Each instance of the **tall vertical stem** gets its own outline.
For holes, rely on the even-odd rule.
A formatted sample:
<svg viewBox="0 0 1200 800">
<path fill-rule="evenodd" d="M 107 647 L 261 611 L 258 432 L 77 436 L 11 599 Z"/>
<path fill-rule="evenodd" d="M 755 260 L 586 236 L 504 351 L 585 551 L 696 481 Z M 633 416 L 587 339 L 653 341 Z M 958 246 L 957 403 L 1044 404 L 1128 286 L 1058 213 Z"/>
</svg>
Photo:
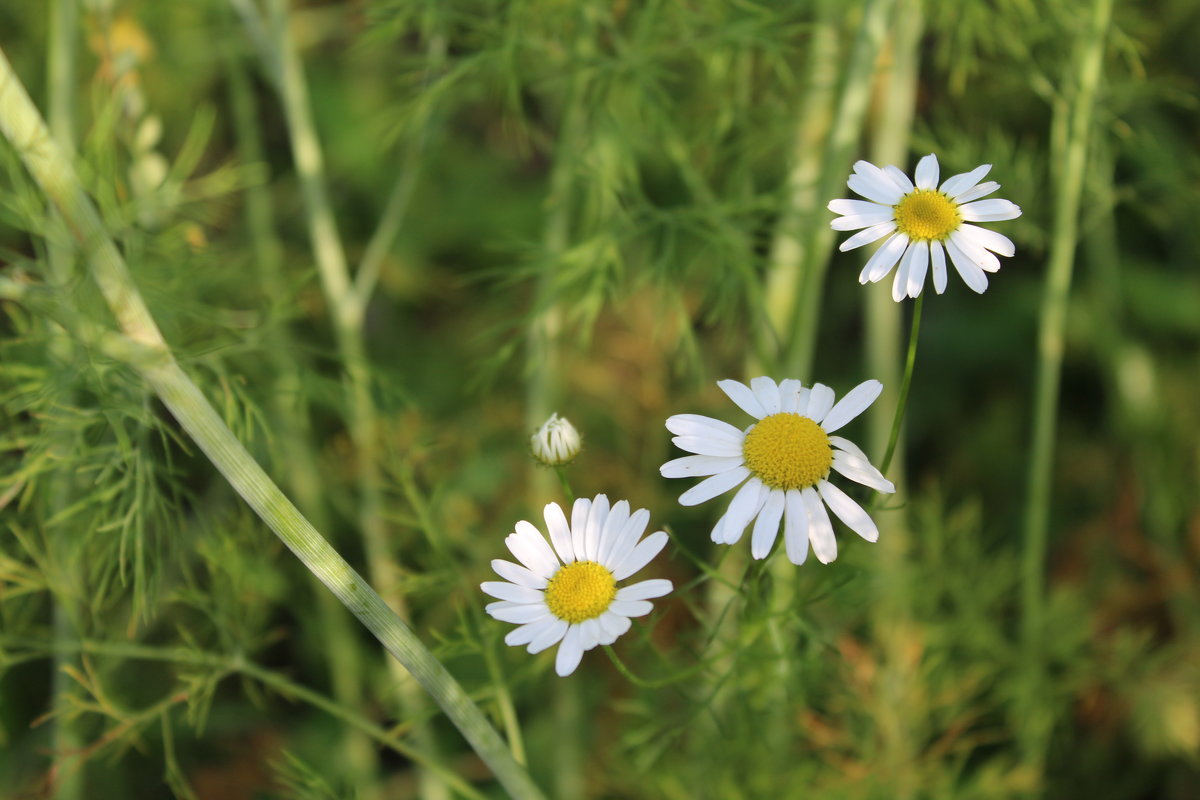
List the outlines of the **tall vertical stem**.
<svg viewBox="0 0 1200 800">
<path fill-rule="evenodd" d="M 382 429 L 371 386 L 371 370 L 362 331 L 367 299 L 358 293 L 350 275 L 326 186 L 322 152 L 313 119 L 304 72 L 290 28 L 286 0 L 271 0 L 270 36 L 279 69 L 280 88 L 296 168 L 302 188 L 310 236 L 321 284 L 329 305 L 344 374 L 349 434 L 354 445 L 358 495 L 358 525 L 363 537 L 369 577 L 384 598 L 403 618 L 408 616 L 406 599 L 397 579 L 399 573 L 385 520 L 382 485 L 381 456 Z M 404 715 L 419 719 L 422 700 L 410 677 L 392 661 L 387 662 Z M 421 796 L 427 800 L 442 800 L 448 797 L 448 790 L 439 777 L 424 770 L 420 772 Z M 424 724 L 416 726 L 415 736 L 423 750 L 436 751 L 431 733 Z"/>
<path fill-rule="evenodd" d="M 1080 200 L 1085 176 L 1095 97 L 1100 82 L 1102 63 L 1113 0 L 1094 0 L 1090 21 L 1063 83 L 1074 90 L 1055 109 L 1055 126 L 1065 135 L 1052 138 L 1051 162 L 1062 165 L 1055 184 L 1053 228 L 1039 328 L 1037 369 L 1035 381 L 1022 567 L 1023 635 L 1029 673 L 1035 682 L 1022 713 L 1022 751 L 1027 764 L 1041 772 L 1051 724 L 1040 700 L 1044 666 L 1042 647 L 1045 596 L 1044 583 L 1050 507 L 1054 442 L 1067 311 L 1076 246 Z"/>
<path fill-rule="evenodd" d="M 66 153 L 74 152 L 75 48 L 79 28 L 76 0 L 54 0 L 50 5 L 49 40 L 47 50 L 48 92 L 47 96 L 48 124 L 52 137 Z M 69 235 L 58 216 L 50 211 L 52 234 L 47 242 L 47 256 L 51 281 L 60 286 L 69 285 L 72 254 L 69 245 Z M 66 763 L 69 755 L 82 749 L 83 740 L 76 730 L 76 723 L 70 715 L 60 715 L 53 720 L 53 753 L 60 763 Z M 52 611 L 54 640 L 60 645 L 72 642 L 79 637 L 69 595 L 54 597 Z M 54 531 L 55 555 L 61 569 L 69 571 L 63 581 L 70 586 L 80 585 L 78 564 L 73 553 L 76 537 L 61 529 Z M 69 650 L 57 649 L 54 658 L 53 696 L 56 702 L 74 689 L 75 682 L 69 677 L 67 668 L 75 665 L 79 657 Z M 85 783 L 84 766 L 58 769 L 54 792 L 57 800 L 76 800 L 81 797 Z M 75 492 L 74 475 L 68 471 L 60 471 L 50 480 L 49 499 L 52 517 L 72 503 Z M 73 344 L 68 335 L 55 325 L 50 325 L 50 347 L 59 352 L 58 363 L 69 363 Z M 66 449 L 74 446 L 72 433 L 64 431 L 57 434 L 55 447 Z M 67 405 L 72 404 L 74 391 L 68 389 Z"/>
<path fill-rule="evenodd" d="M 850 154 L 860 135 L 872 84 L 870 79 L 893 11 L 894 0 L 867 0 L 863 8 L 861 22 L 842 80 L 841 89 L 817 186 L 816 198 L 821 199 L 832 197 L 839 183 L 844 180 Z M 824 279 L 834 234 L 829 225 L 829 218 L 823 204 L 803 210 L 800 239 L 802 261 L 798 270 L 784 336 L 783 374 L 811 382 Z"/>
<path fill-rule="evenodd" d="M 299 364 L 288 356 L 296 352 L 287 325 L 277 324 L 268 328 L 265 351 L 276 380 L 271 402 L 279 434 L 276 438 L 283 450 L 280 465 L 287 477 L 286 485 L 320 530 L 330 528 L 318 459 L 312 445 L 312 435 Z M 345 707 L 360 711 L 367 688 L 360 650 L 346 612 L 331 594 L 316 588 L 319 635 L 327 655 L 333 695 Z M 289 291 L 283 267 L 282 249 L 275 233 L 271 198 L 267 183 L 248 185 L 245 195 L 246 222 L 264 295 L 273 298 L 288 297 Z M 239 156 L 245 164 L 263 164 L 264 154 L 245 65 L 226 47 L 226 62 Z M 346 772 L 365 800 L 378 800 L 379 758 L 375 744 L 360 730 L 348 727 L 341 743 Z"/>
</svg>

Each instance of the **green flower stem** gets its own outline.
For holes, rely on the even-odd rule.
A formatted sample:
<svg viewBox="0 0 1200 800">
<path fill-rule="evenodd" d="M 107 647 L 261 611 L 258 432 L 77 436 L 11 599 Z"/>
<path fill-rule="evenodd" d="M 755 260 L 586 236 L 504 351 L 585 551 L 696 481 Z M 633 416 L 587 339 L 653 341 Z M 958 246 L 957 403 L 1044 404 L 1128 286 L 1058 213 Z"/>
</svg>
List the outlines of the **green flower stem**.
<svg viewBox="0 0 1200 800">
<path fill-rule="evenodd" d="M 349 433 L 354 446 L 359 497 L 358 522 L 363 538 L 369 577 L 384 599 L 403 617 L 408 616 L 406 600 L 399 581 L 384 509 L 380 446 L 384 437 L 371 389 L 371 374 L 362 329 L 369 292 L 374 285 L 383 257 L 398 231 L 407 200 L 415 184 L 415 172 L 402 175 L 392 194 L 384 220 L 368 248 L 370 270 L 365 275 L 367 283 L 356 285 L 350 274 L 326 186 L 322 152 L 312 115 L 304 72 L 290 27 L 286 0 L 271 0 L 267 39 L 279 71 L 280 89 L 296 169 L 301 185 L 310 237 L 322 288 L 329 304 L 344 375 Z M 420 719 L 422 699 L 407 675 L 393 661 L 389 665 L 403 715 Z M 422 773 L 419 792 L 425 800 L 442 800 L 448 796 L 441 783 Z M 433 750 L 435 741 L 427 726 L 420 725 L 415 735 L 425 748 Z"/>
<path fill-rule="evenodd" d="M 1072 72 L 1061 83 L 1075 90 L 1055 104 L 1053 125 L 1061 135 L 1051 137 L 1051 163 L 1062 165 L 1052 184 L 1057 187 L 1053 215 L 1053 229 L 1039 326 L 1037 371 L 1035 381 L 1022 566 L 1022 632 L 1031 675 L 1042 681 L 1042 657 L 1040 643 L 1044 620 L 1044 577 L 1049 521 L 1054 443 L 1068 302 L 1078 233 L 1079 208 L 1087 162 L 1088 140 L 1091 134 L 1095 95 L 1100 82 L 1105 44 L 1114 0 L 1094 0 L 1090 21 L 1071 63 Z M 1036 686 L 1027 702 L 1022 748 L 1026 759 L 1040 771 L 1049 735 L 1049 722 L 1039 709 Z"/>
<path fill-rule="evenodd" d="M 567 477 L 565 467 L 554 467 L 568 504 L 574 505 L 575 495 Z M 570 514 L 569 508 L 566 513 Z"/>
<path fill-rule="evenodd" d="M 316 577 L 324 583 L 431 694 L 512 797 L 541 798 L 542 794 L 511 756 L 506 746 L 468 695 L 406 625 L 297 510 L 247 452 L 193 382 L 178 366 L 138 291 L 124 261 L 79 182 L 69 160 L 55 142 L 4 54 L 0 49 L 0 128 L 44 193 L 58 209 L 91 269 L 92 275 L 131 347 L 140 352 L 132 364 L 231 485 Z"/>
<path fill-rule="evenodd" d="M 914 370 L 923 304 L 927 292 L 922 292 L 917 298 L 914 304 L 903 378 L 885 454 L 879 468 L 882 474 L 886 475 L 896 452 Z"/>
<path fill-rule="evenodd" d="M 891 18 L 895 0 L 866 0 L 858 33 L 842 78 L 841 91 L 831 125 L 814 197 L 817 204 L 796 211 L 802 215 L 799 255 L 802 259 L 796 273 L 791 305 L 785 316 L 784 345 L 781 375 L 811 380 L 825 274 L 834 237 L 823 203 L 835 195 L 837 188 L 845 179 L 846 165 L 859 138 L 872 86 L 871 77 Z M 842 6 L 835 3 L 840 14 Z"/>
<path fill-rule="evenodd" d="M 286 476 L 285 486 L 308 512 L 317 529 L 329 529 L 324 487 L 317 456 L 312 445 L 311 424 L 306 405 L 295 400 L 303 395 L 300 365 L 288 356 L 296 351 L 288 325 L 276 324 L 267 327 L 266 353 L 276 377 L 272 399 L 273 417 L 278 427 L 282 456 L 279 463 Z M 352 626 L 347 624 L 347 613 L 332 595 L 314 586 L 318 611 L 318 635 L 328 662 L 333 695 L 344 707 L 362 709 L 367 686 L 362 655 Z M 264 296 L 284 299 L 291 293 L 284 270 L 282 248 L 275 231 L 270 191 L 266 183 L 252 183 L 245 191 L 245 217 Z M 224 59 L 229 83 L 235 133 L 240 160 L 245 164 L 262 164 L 266 160 L 246 66 L 232 46 L 226 46 Z M 378 800 L 381 795 L 375 784 L 381 775 L 378 750 L 360 729 L 347 728 L 341 745 L 346 771 L 364 800 Z"/>
</svg>

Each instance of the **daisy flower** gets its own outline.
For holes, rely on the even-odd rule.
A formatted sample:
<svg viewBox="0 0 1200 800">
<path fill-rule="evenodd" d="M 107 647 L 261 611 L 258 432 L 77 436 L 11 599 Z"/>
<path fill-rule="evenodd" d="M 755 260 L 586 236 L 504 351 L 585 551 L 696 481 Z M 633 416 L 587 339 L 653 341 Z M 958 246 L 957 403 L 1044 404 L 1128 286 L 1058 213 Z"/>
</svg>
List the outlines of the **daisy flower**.
<svg viewBox="0 0 1200 800">
<path fill-rule="evenodd" d="M 545 506 L 544 517 L 553 548 L 536 527 L 527 521 L 519 521 L 505 543 L 521 564 L 498 559 L 490 562 L 495 572 L 506 580 L 481 583 L 482 591 L 499 600 L 486 606 L 487 613 L 499 620 L 520 625 L 505 636 L 505 643 L 514 646 L 526 645 L 529 653 L 537 653 L 559 642 L 555 666 L 558 676 L 569 676 L 577 667 L 584 652 L 598 646 L 611 644 L 631 627 L 630 618 L 647 614 L 653 609 L 649 599 L 667 594 L 674 588 L 668 579 L 651 579 L 618 588 L 617 583 L 639 571 L 661 551 L 669 537 L 661 530 L 641 539 L 649 520 L 649 512 L 642 508 L 630 514 L 630 505 L 625 499 L 611 505 L 603 493 L 591 500 L 580 498 L 574 502 L 570 523 L 557 502 Z"/>
<path fill-rule="evenodd" d="M 826 564 L 836 559 L 837 545 L 826 506 L 850 528 L 871 543 L 878 539 L 878 529 L 870 517 L 858 504 L 828 480 L 831 471 L 884 493 L 895 492 L 894 485 L 872 466 L 861 450 L 847 439 L 832 434 L 870 407 L 883 388 L 875 379 L 861 383 L 835 404 L 834 391 L 818 382 L 809 389 L 793 378 L 777 383 L 769 377 L 757 377 L 747 385 L 734 380 L 718 381 L 718 386 L 738 406 L 757 421 L 743 431 L 724 422 L 695 414 L 672 415 L 665 423 L 677 447 L 695 454 L 664 463 L 659 472 L 666 478 L 710 476 L 682 494 L 678 501 L 685 506 L 697 505 L 740 486 L 710 538 L 718 544 L 735 544 L 752 520 L 751 555 L 760 560 L 771 551 L 782 519 L 787 557 L 797 566 L 805 562 L 810 541 L 817 559 Z"/>
<path fill-rule="evenodd" d="M 847 186 L 870 202 L 839 198 L 828 203 L 828 209 L 841 216 L 830 223 L 836 231 L 860 230 L 840 245 L 841 252 L 854 249 L 891 235 L 867 262 L 859 276 L 860 283 L 880 281 L 900 262 L 893 282 L 892 299 L 915 298 L 921 293 L 927 271 L 931 269 L 935 291 L 941 295 L 946 286 L 946 253 L 968 287 L 980 294 L 989 286 L 986 273 L 999 271 L 1000 263 L 995 255 L 1012 256 L 1015 250 L 1012 241 L 998 233 L 968 223 L 1010 220 L 1021 215 L 1020 207 L 1005 199 L 981 199 L 1001 187 L 995 181 L 980 182 L 992 166 L 986 163 L 967 173 L 953 176 L 938 186 L 939 166 L 935 155 L 930 154 L 918 161 L 914 184 L 897 166 L 878 167 L 866 161 L 857 161 Z"/>
</svg>

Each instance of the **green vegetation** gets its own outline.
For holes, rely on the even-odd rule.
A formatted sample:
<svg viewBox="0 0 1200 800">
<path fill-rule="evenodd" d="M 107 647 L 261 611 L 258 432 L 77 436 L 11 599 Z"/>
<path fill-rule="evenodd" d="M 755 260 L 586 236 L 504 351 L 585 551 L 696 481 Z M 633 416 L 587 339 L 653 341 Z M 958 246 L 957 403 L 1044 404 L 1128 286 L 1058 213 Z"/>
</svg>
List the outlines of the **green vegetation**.
<svg viewBox="0 0 1200 800">
<path fill-rule="evenodd" d="M 649 0 L 365 0 L 349 3 L 272 0 L 51 0 L 0 5 L 0 797 L 440 798 L 1193 798 L 1200 789 L 1200 291 L 1199 10 L 1194 2 L 869 0 L 780 3 Z M 880 525 L 880 542 L 869 545 L 836 521 L 838 560 L 790 565 L 779 542 L 767 562 L 708 538 L 730 497 L 688 508 L 676 499 L 692 482 L 661 478 L 659 465 L 679 456 L 663 420 L 688 412 L 749 424 L 714 383 L 766 374 L 849 390 L 868 378 L 883 381 L 884 395 L 845 430 L 898 487 L 893 496 L 842 483 Z M 626 498 L 671 540 L 638 578 L 670 578 L 676 590 L 565 679 L 555 676 L 553 654 L 508 647 L 480 589 L 514 524 L 569 496 Z M 947 292 L 893 303 L 890 283 L 858 285 L 868 248 L 841 253 L 828 209 L 858 158 L 911 170 L 933 151 L 945 177 L 985 164 L 1023 215 L 995 226 L 1017 244 L 981 296 L 951 273 Z M 529 458 L 529 435 L 555 411 L 581 431 L 584 451 L 558 474 Z M 904 403 L 904 425 L 893 452 L 893 418 Z"/>
</svg>

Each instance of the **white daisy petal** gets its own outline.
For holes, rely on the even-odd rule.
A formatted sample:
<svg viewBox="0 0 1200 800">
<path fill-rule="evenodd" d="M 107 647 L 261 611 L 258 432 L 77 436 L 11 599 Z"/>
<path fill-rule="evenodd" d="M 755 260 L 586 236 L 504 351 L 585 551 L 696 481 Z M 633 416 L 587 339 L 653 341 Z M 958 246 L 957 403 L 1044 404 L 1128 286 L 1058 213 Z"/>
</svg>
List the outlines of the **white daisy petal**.
<svg viewBox="0 0 1200 800">
<path fill-rule="evenodd" d="M 994 181 L 988 181 L 979 184 L 953 197 L 954 202 L 961 205 L 983 197 L 994 192 L 1000 188 L 1000 184 Z"/>
<path fill-rule="evenodd" d="M 808 409 L 811 399 L 811 390 L 808 388 L 802 388 L 796 403 L 796 411 L 794 412 L 804 416 L 808 416 Z"/>
<path fill-rule="evenodd" d="M 904 172 L 894 165 L 888 165 L 882 168 L 889 179 L 906 194 L 911 192 L 916 188 L 913 183 Z"/>
<path fill-rule="evenodd" d="M 899 260 L 910 241 L 905 234 L 897 232 L 882 245 L 869 259 L 860 274 L 859 283 L 877 282 L 887 275 Z"/>
<path fill-rule="evenodd" d="M 615 564 L 610 568 L 616 581 L 623 580 L 639 571 L 658 555 L 666 544 L 669 538 L 665 532 L 657 531 L 638 543 L 629 554 L 619 564 Z"/>
<path fill-rule="evenodd" d="M 544 518 L 555 550 L 563 563 L 570 563 L 575 560 L 571 530 L 562 508 L 556 503 L 551 502 L 544 507 Z"/>
<path fill-rule="evenodd" d="M 518 522 L 517 532 L 509 535 L 505 540 L 505 544 L 516 558 L 533 573 L 541 577 L 548 579 L 555 573 L 560 565 L 547 546 L 539 547 L 535 542 L 541 539 L 540 533 L 534 541 L 521 533 L 521 526 Z"/>
<path fill-rule="evenodd" d="M 915 299 L 920 293 L 923 287 L 927 272 L 930 258 L 929 242 L 916 242 L 909 249 L 915 253 L 908 273 L 908 296 Z"/>
<path fill-rule="evenodd" d="M 621 500 L 613 505 L 602 529 L 599 546 L 594 560 L 601 564 L 611 564 L 610 555 L 613 547 L 616 543 L 630 516 L 630 507 L 627 500 Z"/>
<path fill-rule="evenodd" d="M 608 556 L 608 561 L 603 563 L 610 565 L 620 563 L 630 554 L 645 530 L 650 518 L 649 511 L 645 509 L 640 509 L 632 514 L 618 535 L 615 543 Z"/>
<path fill-rule="evenodd" d="M 544 603 L 525 604 L 510 606 L 497 607 L 498 604 L 489 604 L 485 609 L 492 617 L 500 621 L 521 624 L 537 622 L 553 615 Z"/>
<path fill-rule="evenodd" d="M 838 248 L 842 253 L 876 241 L 896 231 L 895 221 L 890 219 L 886 222 L 871 226 L 847 238 Z"/>
<path fill-rule="evenodd" d="M 805 413 L 807 417 L 821 424 L 834 405 L 835 395 L 832 389 L 820 383 L 815 383 L 810 390 L 809 403 Z"/>
<path fill-rule="evenodd" d="M 913 243 L 904 252 L 901 258 L 893 280 L 892 297 L 895 302 L 899 302 L 908 294 L 908 278 L 910 269 L 915 252 L 917 248 L 917 244 Z"/>
<path fill-rule="evenodd" d="M 878 541 L 879 532 L 876 525 L 864 509 L 835 485 L 827 481 L 821 481 L 818 485 L 818 490 L 822 498 L 829 508 L 848 527 L 867 541 L 874 542 Z"/>
<path fill-rule="evenodd" d="M 867 214 L 851 215 L 839 217 L 831 221 L 830 225 L 833 230 L 842 231 L 858 230 L 883 224 L 893 219 L 893 213 L 891 209 Z"/>
<path fill-rule="evenodd" d="M 587 518 L 590 512 L 591 500 L 586 498 L 577 498 L 574 503 L 572 508 L 571 525 L 573 552 L 578 553 L 583 552 L 583 532 L 586 526 Z"/>
<path fill-rule="evenodd" d="M 847 199 L 836 199 L 829 202 L 827 208 L 834 213 L 847 216 L 866 215 L 886 212 L 890 214 L 892 210 L 891 206 L 872 202 Z"/>
<path fill-rule="evenodd" d="M 555 668 L 557 674 L 561 677 L 565 677 L 573 673 L 580 663 L 583 654 L 582 639 L 582 631 L 578 625 L 570 625 L 557 650 Z"/>
<path fill-rule="evenodd" d="M 779 390 L 781 398 L 781 404 L 780 411 L 786 413 L 798 413 L 800 398 L 804 388 L 801 382 L 796 379 L 786 379 L 779 382 Z"/>
<path fill-rule="evenodd" d="M 671 581 L 663 579 L 652 579 L 643 581 L 618 589 L 616 599 L 624 601 L 637 600 L 646 600 L 663 596 L 673 591 L 673 585 Z"/>
<path fill-rule="evenodd" d="M 883 387 L 882 383 L 876 380 L 868 380 L 858 385 L 837 402 L 826 415 L 821 425 L 826 434 L 836 431 L 854 419 L 869 407 L 878 397 L 882 391 Z"/>
<path fill-rule="evenodd" d="M 889 206 L 895 205 L 905 193 L 880 171 L 879 173 L 873 175 L 859 174 L 850 175 L 846 185 L 854 192 L 871 201 Z"/>
<path fill-rule="evenodd" d="M 921 159 L 918 163 L 915 172 L 915 182 L 916 188 L 929 190 L 936 188 L 940 173 L 938 161 L 935 154 L 929 154 Z"/>
<path fill-rule="evenodd" d="M 600 624 L 607 634 L 605 644 L 610 644 L 630 629 L 631 625 L 631 621 L 629 617 L 623 616 L 606 610 L 599 618 Z"/>
<path fill-rule="evenodd" d="M 778 385 L 770 377 L 760 376 L 751 380 L 751 388 L 760 404 L 767 415 L 779 413 L 780 407 L 780 398 Z"/>
<path fill-rule="evenodd" d="M 653 606 L 650 602 L 643 600 L 614 600 L 610 606 L 610 609 L 613 613 L 628 617 L 633 617 L 644 616 L 653 610 Z"/>
<path fill-rule="evenodd" d="M 994 231 L 969 224 L 962 224 L 957 232 L 963 237 L 968 239 L 977 245 L 1005 257 L 1012 257 L 1015 252 L 1015 247 L 1012 241 L 1007 237 Z"/>
<path fill-rule="evenodd" d="M 837 555 L 837 545 L 832 526 L 824 505 L 816 490 L 810 487 L 801 492 L 809 518 L 810 530 L 810 540 L 814 554 L 822 563 L 827 564 L 835 560 Z"/>
<path fill-rule="evenodd" d="M 524 646 L 535 640 L 538 636 L 546 632 L 547 628 L 553 627 L 558 620 L 552 617 L 536 623 L 526 624 L 513 629 L 503 638 L 506 644 L 512 646 Z"/>
<path fill-rule="evenodd" d="M 945 181 L 939 189 L 942 193 L 954 198 L 975 186 L 991 169 L 991 164 L 984 164 L 969 172 L 955 175 Z"/>
<path fill-rule="evenodd" d="M 1021 215 L 1021 208 L 1010 201 L 1002 199 L 985 199 L 959 206 L 959 211 L 963 220 L 970 222 L 989 222 L 1013 219 Z"/>
<path fill-rule="evenodd" d="M 987 289 L 988 281 L 985 272 L 955 244 L 951 238 L 944 242 L 945 248 L 957 272 L 970 289 L 981 294 Z"/>
<path fill-rule="evenodd" d="M 723 528 L 725 517 L 725 515 L 722 515 L 714 526 L 710 534 L 710 537 L 713 542 L 717 544 L 724 544 L 724 535 Z"/>
<path fill-rule="evenodd" d="M 521 604 L 544 602 L 544 593 L 540 590 L 501 581 L 488 581 L 481 584 L 480 589 L 485 593 L 500 600 L 505 600 Z"/>
<path fill-rule="evenodd" d="M 597 495 L 592 504 L 584 534 L 584 549 L 582 555 L 577 551 L 577 559 L 582 560 L 596 561 L 600 543 L 600 536 L 609 513 L 610 507 L 608 499 L 605 495 Z"/>
<path fill-rule="evenodd" d="M 571 625 L 564 620 L 555 617 L 551 617 L 542 624 L 537 636 L 528 644 L 527 651 L 531 654 L 536 654 L 545 650 L 562 640 Z"/>
<path fill-rule="evenodd" d="M 679 414 L 667 419 L 666 426 L 673 434 L 721 439 L 740 444 L 743 437 L 741 430 L 725 422 L 704 416 L 693 414 Z"/>
<path fill-rule="evenodd" d="M 723 524 L 724 540 L 725 544 L 733 544 L 738 540 L 751 520 L 758 514 L 766 499 L 766 495 L 769 491 L 757 477 L 752 477 L 738 492 L 734 497 L 725 515 Z"/>
<path fill-rule="evenodd" d="M 866 460 L 844 452 L 835 451 L 833 455 L 832 468 L 840 474 L 849 479 L 884 493 L 893 493 L 895 489 L 894 484 L 883 477 L 881 473 Z"/>
<path fill-rule="evenodd" d="M 603 630 L 596 618 L 590 618 L 580 623 L 580 643 L 582 648 L 585 652 L 594 648 L 598 645 L 603 634 Z"/>
<path fill-rule="evenodd" d="M 785 534 L 785 546 L 788 559 L 793 564 L 799 566 L 805 563 L 809 547 L 809 523 L 807 510 L 801 494 L 797 489 L 789 489 L 785 495 L 785 514 L 784 518 Z"/>
<path fill-rule="evenodd" d="M 492 559 L 491 564 L 492 569 L 501 577 L 515 584 L 536 589 L 544 589 L 547 583 L 547 578 L 538 575 L 525 567 L 500 559 Z"/>
<path fill-rule="evenodd" d="M 758 420 L 767 415 L 751 388 L 735 380 L 727 379 L 718 382 L 718 386 L 737 406 Z"/>
<path fill-rule="evenodd" d="M 686 506 L 694 506 L 720 495 L 739 485 L 750 475 L 750 471 L 744 466 L 738 466 L 733 469 L 710 477 L 690 488 L 679 497 L 680 504 Z"/>
<path fill-rule="evenodd" d="M 764 559 L 768 554 L 777 536 L 785 504 L 785 492 L 776 489 L 769 492 L 766 501 L 755 522 L 751 538 L 751 554 L 753 559 Z"/>
<path fill-rule="evenodd" d="M 973 239 L 964 235 L 958 230 L 951 234 L 950 240 L 969 258 L 984 271 L 993 273 L 999 270 L 1000 264 L 996 256 L 976 243 Z"/>
<path fill-rule="evenodd" d="M 672 442 L 681 449 L 700 455 L 724 457 L 740 456 L 742 447 L 740 442 L 736 444 L 723 439 L 717 439 L 706 436 L 677 436 L 672 438 Z"/>
<path fill-rule="evenodd" d="M 680 458 L 667 462 L 660 467 L 660 474 L 667 478 L 702 477 L 718 474 L 740 466 L 744 460 L 740 457 L 718 457 L 694 455 Z"/>
<path fill-rule="evenodd" d="M 945 254 L 942 245 L 935 241 L 930 243 L 931 268 L 934 286 L 935 290 L 937 294 L 942 294 L 946 288 L 947 282 L 947 273 L 945 263 Z"/>
</svg>

